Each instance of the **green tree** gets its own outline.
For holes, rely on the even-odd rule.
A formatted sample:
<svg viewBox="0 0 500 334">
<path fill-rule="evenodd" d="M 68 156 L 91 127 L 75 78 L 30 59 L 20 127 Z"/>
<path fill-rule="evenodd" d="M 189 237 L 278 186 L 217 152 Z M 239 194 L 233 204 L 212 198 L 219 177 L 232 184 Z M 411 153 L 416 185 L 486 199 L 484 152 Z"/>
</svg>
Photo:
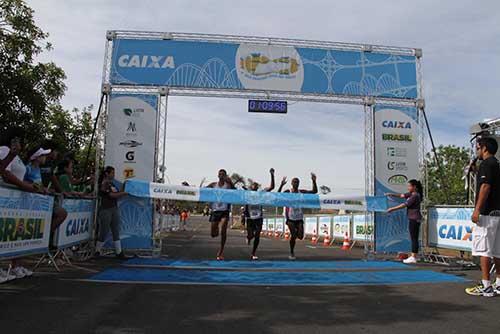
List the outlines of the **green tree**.
<svg viewBox="0 0 500 334">
<path fill-rule="evenodd" d="M 48 122 L 51 107 L 58 104 L 66 89 L 64 82 L 65 74 L 63 70 L 52 62 L 44 63 L 35 60 L 44 51 L 51 50 L 51 45 L 47 41 L 48 34 L 42 31 L 35 23 L 33 17 L 33 10 L 26 5 L 22 0 L 1 0 L 0 5 L 0 131 L 14 125 L 21 126 L 26 130 L 28 143 L 35 143 L 45 136 L 45 126 Z"/>
<path fill-rule="evenodd" d="M 46 136 L 55 142 L 61 152 L 66 152 L 73 153 L 76 159 L 80 163 L 75 166 L 75 174 L 82 175 L 88 148 L 93 128 L 93 120 L 91 114 L 94 105 L 87 106 L 82 109 L 74 108 L 71 111 L 63 109 L 60 105 L 54 105 L 49 108 L 46 130 Z M 95 159 L 95 149 L 92 148 L 88 164 L 88 168 L 93 168 Z"/>
<path fill-rule="evenodd" d="M 464 169 L 470 161 L 470 149 L 450 145 L 446 146 L 439 146 L 437 149 L 438 156 L 441 162 L 442 170 L 442 176 L 434 158 L 434 154 L 430 152 L 426 154 L 426 160 L 428 183 L 428 199 L 431 204 L 436 205 L 440 204 L 461 205 L 465 205 L 467 200 L 467 193 L 465 189 L 465 184 L 463 179 Z M 447 201 L 446 192 L 449 196 Z"/>
</svg>

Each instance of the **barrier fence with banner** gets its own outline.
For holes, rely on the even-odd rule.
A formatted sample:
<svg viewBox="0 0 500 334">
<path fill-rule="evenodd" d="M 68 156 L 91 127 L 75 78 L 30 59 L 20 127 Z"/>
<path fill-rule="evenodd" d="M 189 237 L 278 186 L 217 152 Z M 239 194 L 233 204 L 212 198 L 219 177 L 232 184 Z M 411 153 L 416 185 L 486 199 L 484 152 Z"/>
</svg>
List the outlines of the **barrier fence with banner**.
<svg viewBox="0 0 500 334">
<path fill-rule="evenodd" d="M 16 189 L 0 186 L 0 258 L 6 259 L 27 255 L 47 253 L 48 251 L 54 198 L 50 196 L 33 193 L 24 192 Z"/>
<path fill-rule="evenodd" d="M 280 217 L 282 218 L 276 218 L 275 221 L 275 232 L 279 233 L 281 236 L 284 233 L 285 229 L 285 225 L 284 218 Z"/>
<path fill-rule="evenodd" d="M 58 228 L 55 233 L 55 237 L 52 243 L 59 249 L 70 247 L 91 240 L 94 226 L 94 215 L 95 201 L 91 199 L 63 199 L 62 206 L 68 213 L 67 217 L 64 221 Z"/>
<path fill-rule="evenodd" d="M 353 229 L 352 239 L 356 241 L 373 241 L 373 237 L 374 227 L 373 223 L 367 219 L 366 215 L 354 214 L 352 219 L 353 225 L 352 231 Z"/>
<path fill-rule="evenodd" d="M 463 251 L 471 251 L 472 247 L 472 232 L 475 225 L 471 220 L 473 209 L 472 207 L 430 207 L 428 210 L 428 245 L 434 247 Z"/>
<path fill-rule="evenodd" d="M 318 218 L 316 217 L 305 217 L 305 228 L 304 226 L 305 235 L 308 236 L 318 235 Z"/>
<path fill-rule="evenodd" d="M 331 216 L 321 216 L 319 217 L 318 218 L 318 237 L 321 238 L 332 237 L 332 220 Z"/>
<path fill-rule="evenodd" d="M 351 216 L 349 215 L 337 215 L 333 217 L 333 237 L 336 238 L 340 238 L 340 239 L 344 238 L 346 233 L 347 233 L 350 239 L 351 235 Z"/>
</svg>

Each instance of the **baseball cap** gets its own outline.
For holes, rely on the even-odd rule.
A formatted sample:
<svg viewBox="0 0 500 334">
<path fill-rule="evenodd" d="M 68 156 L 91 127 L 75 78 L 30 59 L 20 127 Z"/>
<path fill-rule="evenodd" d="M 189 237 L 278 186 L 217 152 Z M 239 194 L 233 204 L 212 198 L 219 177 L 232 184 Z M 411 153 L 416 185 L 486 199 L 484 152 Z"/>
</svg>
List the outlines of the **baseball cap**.
<svg viewBox="0 0 500 334">
<path fill-rule="evenodd" d="M 30 161 L 37 159 L 38 157 L 50 154 L 52 150 L 50 149 L 46 149 L 40 148 L 32 154 L 30 158 Z"/>
</svg>

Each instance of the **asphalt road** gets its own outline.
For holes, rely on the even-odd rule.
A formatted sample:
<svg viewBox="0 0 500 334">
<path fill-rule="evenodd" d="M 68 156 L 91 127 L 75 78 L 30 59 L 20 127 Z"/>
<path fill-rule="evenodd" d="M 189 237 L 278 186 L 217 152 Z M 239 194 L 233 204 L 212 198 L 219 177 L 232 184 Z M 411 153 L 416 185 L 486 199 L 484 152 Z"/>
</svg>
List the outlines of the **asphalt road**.
<svg viewBox="0 0 500 334">
<path fill-rule="evenodd" d="M 465 295 L 464 288 L 471 283 L 450 283 L 403 285 L 307 287 L 208 286 L 98 283 L 82 281 L 94 273 L 121 264 L 116 259 L 101 259 L 75 264 L 79 267 L 65 266 L 60 274 L 48 267 L 43 267 L 31 278 L 0 285 L 0 327 L 2 333 L 128 333 L 250 333 L 254 334 L 275 333 L 425 333 L 497 333 L 500 325 L 500 298 L 482 298 Z M 195 231 L 173 233 L 164 239 L 163 256 L 167 258 L 200 259 L 213 259 L 219 242 L 210 238 L 206 221 L 194 217 L 191 226 Z M 360 248 L 346 254 L 337 248 L 310 248 L 303 242 L 297 245 L 296 255 L 302 260 L 322 260 L 359 259 L 363 256 Z M 258 255 L 265 260 L 286 260 L 288 246 L 286 241 L 264 238 Z M 238 231 L 230 231 L 225 259 L 245 260 L 249 258 L 249 247 L 244 244 L 244 235 Z M 452 272 L 476 280 L 479 276 L 479 271 Z M 421 268 L 441 271 L 447 268 L 420 264 Z"/>
</svg>

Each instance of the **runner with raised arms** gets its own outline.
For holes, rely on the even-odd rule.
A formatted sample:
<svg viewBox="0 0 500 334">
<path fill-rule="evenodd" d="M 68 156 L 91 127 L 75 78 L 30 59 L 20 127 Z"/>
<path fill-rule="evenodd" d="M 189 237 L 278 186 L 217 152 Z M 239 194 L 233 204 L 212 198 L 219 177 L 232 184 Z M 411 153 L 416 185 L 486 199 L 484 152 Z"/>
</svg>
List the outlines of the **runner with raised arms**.
<svg viewBox="0 0 500 334">
<path fill-rule="evenodd" d="M 257 260 L 256 251 L 258 247 L 260 240 L 260 234 L 262 229 L 263 223 L 263 205 L 246 205 L 245 210 L 245 215 L 247 234 L 247 243 L 250 244 L 251 239 L 254 239 L 252 252 L 251 256 L 251 260 Z M 270 186 L 262 190 L 268 192 L 272 191 L 275 187 L 275 177 L 274 175 L 275 171 L 272 167 L 270 170 L 271 180 Z M 250 186 L 250 191 L 259 191 L 259 183 L 253 182 Z"/>
<path fill-rule="evenodd" d="M 297 238 L 301 240 L 304 238 L 304 216 L 302 208 L 296 208 L 286 207 L 285 210 L 286 224 L 290 231 L 290 253 L 289 260 L 296 260 L 294 250 Z M 292 178 L 292 188 L 283 192 L 298 193 L 305 193 L 316 194 L 318 191 L 316 180 L 316 175 L 313 173 L 311 173 L 311 177 L 313 186 L 312 190 L 299 189 L 300 181 L 298 178 Z M 284 177 L 279 188 L 278 192 L 281 192 L 287 181 L 286 177 Z"/>
<path fill-rule="evenodd" d="M 223 252 L 227 237 L 227 228 L 230 215 L 230 211 L 231 207 L 229 203 L 222 203 L 214 202 L 211 206 L 212 209 L 210 217 L 211 227 L 211 234 L 212 238 L 216 238 L 219 234 L 219 230 L 220 228 L 221 242 L 220 247 L 217 256 L 217 260 L 224 260 Z M 222 169 L 218 171 L 218 178 L 219 180 L 208 185 L 207 188 L 234 189 L 236 189 L 232 181 L 228 176 L 226 170 Z"/>
</svg>

